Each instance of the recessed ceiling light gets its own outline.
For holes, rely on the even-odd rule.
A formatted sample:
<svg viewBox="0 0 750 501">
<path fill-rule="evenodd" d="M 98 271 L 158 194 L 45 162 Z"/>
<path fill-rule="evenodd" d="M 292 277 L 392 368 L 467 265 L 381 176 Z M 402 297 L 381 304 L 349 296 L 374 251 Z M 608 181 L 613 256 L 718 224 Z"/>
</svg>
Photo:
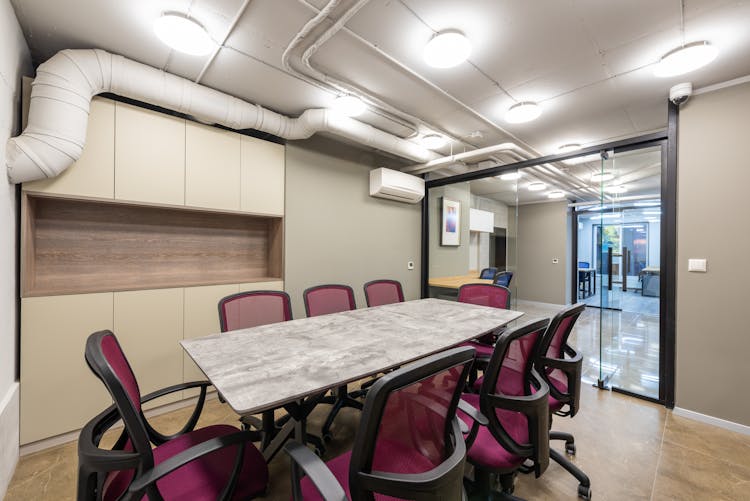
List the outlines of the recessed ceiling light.
<svg viewBox="0 0 750 501">
<path fill-rule="evenodd" d="M 558 148 L 560 153 L 567 153 L 579 150 L 581 149 L 581 144 L 575 143 L 568 143 L 570 144 L 565 144 L 561 146 Z"/>
<path fill-rule="evenodd" d="M 437 68 L 448 68 L 453 67 L 467 60 L 471 52 L 471 43 L 462 33 L 456 30 L 446 30 L 435 35 L 427 44 L 424 49 L 423 56 L 426 63 L 430 66 Z"/>
<path fill-rule="evenodd" d="M 639 202 L 634 202 L 633 206 L 644 207 L 650 207 L 659 206 L 661 202 L 657 201 L 637 201 Z"/>
<path fill-rule="evenodd" d="M 197 22 L 181 14 L 173 13 L 166 13 L 154 21 L 154 29 L 156 34 L 161 41 L 170 47 L 180 52 L 195 56 L 206 55 L 216 48 L 216 44 L 211 38 L 205 28 Z"/>
<path fill-rule="evenodd" d="M 540 191 L 546 189 L 547 185 L 545 183 L 541 182 L 531 182 L 526 188 L 530 191 Z"/>
<path fill-rule="evenodd" d="M 532 121 L 539 117 L 542 111 L 540 106 L 533 102 L 519 102 L 509 108 L 505 115 L 505 120 L 510 123 L 523 123 Z"/>
<path fill-rule="evenodd" d="M 447 139 L 443 136 L 439 134 L 430 133 L 425 135 L 421 137 L 420 141 L 423 146 L 428 149 L 439 149 L 447 144 Z"/>
<path fill-rule="evenodd" d="M 590 180 L 594 182 L 603 182 L 612 180 L 615 177 L 614 174 L 608 171 L 604 171 L 600 172 L 592 173 Z"/>
<path fill-rule="evenodd" d="M 556 190 L 548 193 L 547 196 L 548 198 L 553 199 L 563 198 L 565 195 L 564 191 Z"/>
<path fill-rule="evenodd" d="M 624 193 L 628 191 L 627 187 L 624 185 L 620 185 L 618 186 L 610 186 L 604 187 L 604 191 L 607 193 L 614 194 L 620 194 Z"/>
<path fill-rule="evenodd" d="M 648 217 L 647 216 L 646 221 L 653 222 L 660 221 L 660 218 L 654 217 Z"/>
<path fill-rule="evenodd" d="M 670 77 L 684 74 L 700 68 L 712 62 L 718 56 L 718 49 L 706 41 L 698 41 L 681 46 L 672 50 L 664 55 L 656 65 L 654 69 L 654 74 L 658 77 Z"/>
<path fill-rule="evenodd" d="M 611 219 L 621 218 L 621 213 L 606 213 L 601 215 L 602 218 Z"/>
<path fill-rule="evenodd" d="M 358 97 L 351 95 L 342 95 L 335 99 L 332 104 L 332 108 L 336 111 L 346 116 L 353 117 L 362 114 L 366 109 L 365 103 Z"/>
<path fill-rule="evenodd" d="M 511 172 L 502 174 L 498 177 L 502 180 L 516 180 L 522 177 L 522 173 L 519 171 L 515 171 L 517 172 Z"/>
</svg>

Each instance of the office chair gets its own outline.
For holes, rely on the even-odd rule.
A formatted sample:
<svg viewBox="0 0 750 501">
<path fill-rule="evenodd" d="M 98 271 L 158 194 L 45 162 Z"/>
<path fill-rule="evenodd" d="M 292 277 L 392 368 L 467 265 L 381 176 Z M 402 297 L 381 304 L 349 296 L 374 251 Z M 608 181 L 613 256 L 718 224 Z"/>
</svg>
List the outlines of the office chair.
<svg viewBox="0 0 750 501">
<path fill-rule="evenodd" d="M 587 284 L 590 288 L 589 279 L 590 281 L 590 275 L 584 272 L 578 271 L 578 289 L 579 293 L 587 291 Z M 590 263 L 583 261 L 578 261 L 578 269 L 590 269 Z"/>
<path fill-rule="evenodd" d="M 346 285 L 328 284 L 308 288 L 303 293 L 303 297 L 307 316 L 312 317 L 357 309 L 353 289 Z M 363 396 L 367 390 L 358 390 L 349 394 L 346 384 L 337 388 L 335 397 L 323 397 L 319 403 L 334 405 L 322 426 L 323 439 L 328 440 L 332 438 L 330 428 L 339 411 L 346 406 L 360 410 L 364 407 L 356 398 Z"/>
<path fill-rule="evenodd" d="M 258 496 L 265 492 L 268 481 L 268 470 L 264 458 L 252 443 L 252 433 L 226 425 L 216 425 L 195 429 L 204 404 L 208 381 L 178 384 L 141 397 L 137 381 L 114 334 L 110 331 L 100 331 L 89 336 L 86 343 L 85 358 L 91 370 L 104 384 L 115 403 L 87 423 L 82 430 L 78 442 L 78 500 L 92 501 L 97 499 L 112 500 L 125 496 L 129 499 L 163 499 L 167 500 L 237 498 L 246 499 Z M 143 415 L 142 405 L 159 397 L 190 388 L 200 388 L 200 395 L 195 409 L 184 428 L 173 435 L 165 436 L 154 430 Z M 98 448 L 102 435 L 121 419 L 124 424 L 124 429 L 112 450 Z"/>
<path fill-rule="evenodd" d="M 509 271 L 503 271 L 496 274 L 493 279 L 493 284 L 508 287 L 513 277 L 513 272 Z"/>
<path fill-rule="evenodd" d="M 394 303 L 403 302 L 404 298 L 401 283 L 395 280 L 381 279 L 371 281 L 364 284 L 364 290 L 367 306 L 371 307 Z"/>
<path fill-rule="evenodd" d="M 489 267 L 482 270 L 481 270 L 479 278 L 482 279 L 493 279 L 493 278 L 497 272 L 497 268 L 495 267 Z"/>
<path fill-rule="evenodd" d="M 552 414 L 572 417 L 578 412 L 580 399 L 582 364 L 582 355 L 574 350 L 567 342 L 569 336 L 579 316 L 587 308 L 583 302 L 562 309 L 552 320 L 542 340 L 535 364 L 535 368 L 550 388 L 549 407 L 551 425 Z M 558 451 L 550 449 L 550 457 L 576 478 L 579 482 L 578 495 L 586 500 L 591 498 L 590 480 L 587 475 Z M 576 453 L 574 438 L 570 433 L 549 431 L 550 440 L 565 440 L 565 451 L 572 456 Z"/>
<path fill-rule="evenodd" d="M 549 462 L 549 387 L 532 367 L 549 319 L 541 319 L 504 332 L 498 340 L 487 368 L 479 394 L 465 393 L 459 405 L 458 417 L 472 429 L 466 434 L 467 460 L 475 466 L 474 482 L 469 484 L 478 491 L 483 499 L 492 498 L 495 493 L 491 492 L 490 475 L 498 475 L 502 490 L 501 497 L 513 500 L 514 479 L 518 472 L 534 472 L 537 478 L 546 470 Z"/>
<path fill-rule="evenodd" d="M 292 459 L 293 500 L 323 500 L 330 501 L 388 499 L 444 500 L 461 500 L 464 494 L 462 482 L 466 450 L 456 415 L 456 407 L 473 358 L 473 351 L 469 348 L 455 348 L 418 361 L 383 376 L 372 388 L 368 394 L 352 450 L 325 463 L 304 446 L 294 442 L 285 444 L 285 451 Z"/>
</svg>

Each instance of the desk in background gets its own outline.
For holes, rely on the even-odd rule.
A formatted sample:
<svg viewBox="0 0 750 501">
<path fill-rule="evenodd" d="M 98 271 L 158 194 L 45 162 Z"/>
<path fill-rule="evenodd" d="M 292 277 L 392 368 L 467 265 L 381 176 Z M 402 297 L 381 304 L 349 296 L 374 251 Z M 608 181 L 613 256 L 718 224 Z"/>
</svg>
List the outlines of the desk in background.
<svg viewBox="0 0 750 501">
<path fill-rule="evenodd" d="M 429 278 L 428 285 L 432 287 L 448 289 L 458 289 L 463 285 L 471 283 L 478 283 L 493 284 L 493 279 L 480 279 L 478 273 L 476 273 L 465 275 Z"/>
</svg>

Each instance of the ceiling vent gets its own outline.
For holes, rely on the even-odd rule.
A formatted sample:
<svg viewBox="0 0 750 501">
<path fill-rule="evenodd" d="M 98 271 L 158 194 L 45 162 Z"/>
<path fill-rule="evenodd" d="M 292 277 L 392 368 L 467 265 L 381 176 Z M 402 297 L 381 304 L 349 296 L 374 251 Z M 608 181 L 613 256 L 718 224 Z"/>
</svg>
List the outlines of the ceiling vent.
<svg viewBox="0 0 750 501">
<path fill-rule="evenodd" d="M 425 190 L 425 183 L 422 178 L 401 172 L 385 168 L 378 168 L 370 171 L 370 195 L 376 197 L 414 204 L 420 202 L 424 196 Z"/>
</svg>

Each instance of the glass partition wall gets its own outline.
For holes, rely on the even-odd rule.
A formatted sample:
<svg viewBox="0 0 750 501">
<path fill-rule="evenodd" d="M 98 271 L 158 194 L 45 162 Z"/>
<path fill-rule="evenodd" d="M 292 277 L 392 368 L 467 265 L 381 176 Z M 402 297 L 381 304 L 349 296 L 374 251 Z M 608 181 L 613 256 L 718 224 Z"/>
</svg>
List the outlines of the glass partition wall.
<svg viewBox="0 0 750 501">
<path fill-rule="evenodd" d="M 663 138 L 635 146 L 615 147 L 555 161 L 520 162 L 522 168 L 490 170 L 489 176 L 472 176 L 467 167 L 429 174 L 426 210 L 427 242 L 426 295 L 455 301 L 460 284 L 480 281 L 481 271 L 489 269 L 486 277 L 510 271 L 511 307 L 526 314 L 519 322 L 555 315 L 564 305 L 582 301 L 588 306 L 578 322 L 570 341 L 584 356 L 583 379 L 593 385 L 664 402 L 662 383 L 662 287 L 660 274 L 662 255 L 662 179 L 667 140 Z M 454 176 L 458 182 L 440 181 Z"/>
</svg>

